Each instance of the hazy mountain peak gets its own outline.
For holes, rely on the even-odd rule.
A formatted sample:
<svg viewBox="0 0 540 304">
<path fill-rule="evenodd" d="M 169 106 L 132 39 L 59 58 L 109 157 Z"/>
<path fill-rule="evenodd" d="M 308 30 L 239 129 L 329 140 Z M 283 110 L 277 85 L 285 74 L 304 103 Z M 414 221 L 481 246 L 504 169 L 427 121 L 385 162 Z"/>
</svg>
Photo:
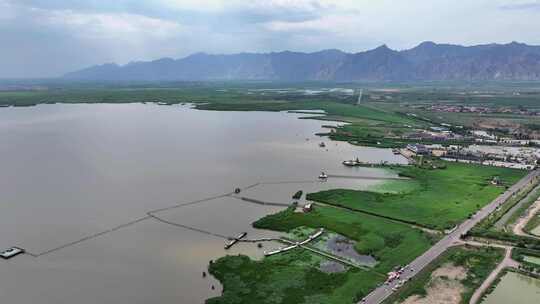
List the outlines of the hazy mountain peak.
<svg viewBox="0 0 540 304">
<path fill-rule="evenodd" d="M 374 49 L 373 51 L 394 51 L 392 50 L 385 44 L 382 45 Z"/>
<path fill-rule="evenodd" d="M 438 46 L 439 45 L 432 41 L 425 41 L 421 43 L 416 47 L 414 48 L 434 48 Z"/>
<path fill-rule="evenodd" d="M 331 49 L 310 53 L 287 51 L 267 53 L 245 53 L 226 55 L 218 55 L 203 53 L 196 53 L 181 59 L 164 58 L 148 62 L 140 62 L 124 66 L 109 63 L 88 68 L 67 74 L 67 78 L 94 80 L 147 80 L 165 81 L 188 80 L 247 80 L 251 79 L 293 81 L 381 81 L 392 80 L 397 81 L 430 80 L 540 80 L 540 47 L 527 45 L 516 41 L 506 44 L 493 44 L 473 46 L 464 46 L 448 44 L 440 44 L 430 41 L 426 41 L 411 49 L 400 51 L 392 50 L 385 44 L 371 50 L 353 54 Z"/>
</svg>

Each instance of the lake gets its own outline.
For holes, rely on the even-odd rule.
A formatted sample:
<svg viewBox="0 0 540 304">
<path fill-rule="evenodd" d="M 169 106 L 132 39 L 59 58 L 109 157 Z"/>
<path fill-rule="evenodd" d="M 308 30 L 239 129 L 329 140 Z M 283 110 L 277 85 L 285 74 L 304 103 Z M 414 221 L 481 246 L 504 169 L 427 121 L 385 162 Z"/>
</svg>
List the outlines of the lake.
<svg viewBox="0 0 540 304">
<path fill-rule="evenodd" d="M 260 259 L 263 249 L 278 245 L 269 243 L 261 250 L 254 245 L 241 244 L 228 251 L 223 250 L 225 240 L 219 236 L 233 236 L 246 230 L 249 238 L 278 235 L 274 232 L 254 230 L 249 224 L 266 214 L 280 211 L 283 207 L 257 205 L 227 196 L 181 205 L 231 192 L 237 187 L 246 188 L 241 194 L 259 200 L 288 203 L 296 190 L 308 192 L 334 188 L 366 189 L 382 181 L 365 179 L 331 178 L 326 182 L 317 181 L 317 177 L 323 169 L 329 174 L 386 177 L 391 173 L 380 169 L 343 167 L 341 161 L 358 157 L 363 161 L 385 161 L 405 163 L 405 159 L 387 150 L 358 147 L 317 137 L 315 133 L 323 131 L 321 126 L 337 123 L 298 119 L 302 114 L 278 112 L 219 112 L 194 110 L 188 106 L 160 106 L 153 104 L 133 104 L 65 105 L 58 104 L 21 108 L 0 108 L 0 158 L 2 163 L 0 177 L 0 249 L 18 245 L 37 257 L 23 255 L 0 263 L 0 295 L 4 303 L 72 304 L 203 303 L 205 298 L 220 295 L 220 284 L 211 277 L 201 277 L 210 261 L 224 255 L 242 253 Z M 177 206 L 154 214 L 166 221 L 179 224 L 175 226 L 147 217 L 148 211 Z M 79 239 L 112 230 L 79 243 Z M 327 142 L 325 148 L 318 147 L 321 141 Z"/>
</svg>

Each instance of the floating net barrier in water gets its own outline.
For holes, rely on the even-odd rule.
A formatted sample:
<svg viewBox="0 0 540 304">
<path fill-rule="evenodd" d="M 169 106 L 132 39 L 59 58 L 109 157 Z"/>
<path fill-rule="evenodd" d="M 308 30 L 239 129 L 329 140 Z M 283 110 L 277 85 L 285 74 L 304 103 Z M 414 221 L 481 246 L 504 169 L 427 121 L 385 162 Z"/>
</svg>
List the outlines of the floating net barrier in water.
<svg viewBox="0 0 540 304">
<path fill-rule="evenodd" d="M 246 197 L 232 196 L 230 197 L 243 201 L 259 205 L 272 206 L 283 207 L 287 207 L 291 206 L 291 204 L 281 203 L 272 202 L 264 201 L 256 199 Z"/>
<path fill-rule="evenodd" d="M 170 206 L 162 208 L 154 209 L 147 212 L 147 214 L 153 214 L 162 212 L 175 209 L 182 207 L 193 205 L 221 198 L 230 196 L 233 193 L 227 193 L 225 194 L 219 195 L 207 198 L 194 201 L 190 202 L 177 204 Z"/>
<path fill-rule="evenodd" d="M 77 245 L 83 242 L 91 240 L 96 238 L 136 224 L 145 220 L 151 219 L 158 220 L 158 218 L 154 215 L 155 213 L 182 207 L 192 205 L 199 203 L 205 202 L 219 198 L 230 196 L 230 192 L 225 194 L 219 195 L 207 198 L 185 203 L 178 204 L 163 208 L 151 210 L 144 216 L 131 221 L 127 222 L 106 230 L 89 235 L 77 240 L 40 252 L 36 253 L 29 251 L 25 251 L 26 254 L 36 258 L 56 252 L 63 249 Z M 216 235 L 203 230 L 199 230 L 195 228 L 170 222 L 168 224 L 212 235 L 222 238 L 225 236 L 220 235 Z M 161 223 L 165 221 L 160 220 Z"/>
<path fill-rule="evenodd" d="M 123 224 L 117 226 L 107 230 L 99 232 L 65 244 L 59 246 L 39 253 L 34 253 L 27 251 L 25 253 L 31 256 L 36 257 L 44 256 L 68 247 L 74 246 L 80 243 L 90 240 L 121 229 L 138 223 L 145 220 L 150 219 L 150 216 L 145 216 Z"/>
<path fill-rule="evenodd" d="M 258 186 L 262 184 L 260 183 L 257 183 L 253 184 L 243 188 L 239 188 L 243 190 L 242 191 L 248 190 L 250 189 Z"/>
<path fill-rule="evenodd" d="M 289 184 L 300 184 L 317 183 L 321 181 L 319 180 L 300 180 L 296 181 L 292 180 L 290 181 L 274 181 L 262 182 L 258 184 L 261 185 L 272 185 Z"/>
<path fill-rule="evenodd" d="M 49 249 L 37 253 L 29 251 L 25 251 L 26 254 L 36 258 L 39 257 L 51 254 L 60 250 L 77 245 L 83 242 L 91 240 L 116 231 L 121 229 L 126 228 L 146 220 L 152 219 L 169 225 L 185 229 L 224 239 L 231 239 L 231 237 L 197 228 L 166 220 L 155 214 L 183 207 L 218 199 L 220 198 L 229 197 L 260 205 L 267 205 L 283 207 L 287 207 L 291 204 L 269 202 L 243 197 L 235 196 L 233 191 L 223 194 L 214 196 L 189 202 L 176 204 L 170 206 L 147 211 L 145 216 L 133 220 L 103 231 L 92 234 L 71 242 Z M 295 181 L 275 181 L 259 182 L 240 188 L 243 191 L 256 187 L 267 185 L 284 184 L 313 183 L 318 181 L 314 180 Z M 398 179 L 396 178 L 358 177 L 357 177 L 355 178 L 388 179 Z M 345 176 L 331 175 L 327 175 L 330 177 L 343 177 Z"/>
<path fill-rule="evenodd" d="M 190 226 L 184 225 L 174 222 L 166 220 L 150 213 L 148 213 L 148 216 L 162 223 L 181 228 L 186 229 L 197 232 L 212 236 L 213 236 L 227 240 L 232 239 L 232 237 L 227 236 L 217 233 L 216 233 L 201 229 Z"/>
</svg>

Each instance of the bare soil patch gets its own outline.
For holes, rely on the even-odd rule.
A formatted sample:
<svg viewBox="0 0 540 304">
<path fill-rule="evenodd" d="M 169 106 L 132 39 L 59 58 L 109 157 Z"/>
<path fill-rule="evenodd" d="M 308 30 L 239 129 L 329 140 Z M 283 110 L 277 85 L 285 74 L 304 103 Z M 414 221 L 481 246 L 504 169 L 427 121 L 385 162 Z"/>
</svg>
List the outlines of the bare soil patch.
<svg viewBox="0 0 540 304">
<path fill-rule="evenodd" d="M 458 304 L 461 302 L 462 296 L 461 296 L 465 289 L 460 280 L 466 279 L 467 273 L 465 267 L 458 267 L 451 264 L 445 264 L 434 271 L 431 276 L 431 279 L 426 288 L 427 295 L 423 297 L 416 295 L 410 297 L 401 303 L 404 304 Z"/>
</svg>

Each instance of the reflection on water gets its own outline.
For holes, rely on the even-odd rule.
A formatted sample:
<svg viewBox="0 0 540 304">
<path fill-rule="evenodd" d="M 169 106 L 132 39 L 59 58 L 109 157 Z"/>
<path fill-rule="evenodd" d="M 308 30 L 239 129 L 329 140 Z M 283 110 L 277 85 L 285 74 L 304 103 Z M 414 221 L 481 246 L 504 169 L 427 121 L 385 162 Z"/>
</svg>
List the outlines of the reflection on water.
<svg viewBox="0 0 540 304">
<path fill-rule="evenodd" d="M 254 198 L 289 203 L 294 192 L 301 189 L 305 192 L 338 187 L 362 189 L 380 181 L 348 179 L 330 179 L 326 184 L 314 181 L 322 169 L 333 174 L 384 176 L 388 172 L 364 168 L 345 168 L 340 161 L 357 157 L 364 161 L 405 161 L 386 150 L 356 147 L 319 138 L 313 134 L 321 131 L 321 122 L 297 119 L 302 114 L 253 112 L 225 112 L 197 111 L 185 106 L 127 105 L 43 105 L 27 108 L 8 108 L 0 110 L 0 159 L 2 166 L 0 177 L 0 247 L 19 246 L 33 252 L 41 252 L 145 216 L 147 211 L 222 194 L 262 181 L 302 181 L 302 184 L 267 184 L 245 191 Z M 0 294 L 2 302 L 14 304 L 105 303 L 125 304 L 150 303 L 202 303 L 205 298 L 220 294 L 220 286 L 213 278 L 201 276 L 209 261 L 227 254 L 246 253 L 256 258 L 261 256 L 261 250 L 250 244 L 239 244 L 227 253 L 223 248 L 225 242 L 221 238 L 148 219 L 141 222 L 38 258 L 25 255 L 0 264 Z M 247 231 L 250 237 L 276 234 L 266 231 L 255 231 L 249 224 L 259 217 L 282 208 L 253 205 L 236 199 L 226 197 L 210 201 L 160 212 L 159 216 L 169 221 L 227 235 Z M 322 140 L 327 142 L 326 148 L 320 148 L 318 144 Z"/>
<path fill-rule="evenodd" d="M 540 303 L 540 280 L 527 276 L 513 272 L 508 272 L 497 285 L 495 289 L 481 304 L 506 304 L 510 303 L 515 304 L 525 304 Z"/>
</svg>

